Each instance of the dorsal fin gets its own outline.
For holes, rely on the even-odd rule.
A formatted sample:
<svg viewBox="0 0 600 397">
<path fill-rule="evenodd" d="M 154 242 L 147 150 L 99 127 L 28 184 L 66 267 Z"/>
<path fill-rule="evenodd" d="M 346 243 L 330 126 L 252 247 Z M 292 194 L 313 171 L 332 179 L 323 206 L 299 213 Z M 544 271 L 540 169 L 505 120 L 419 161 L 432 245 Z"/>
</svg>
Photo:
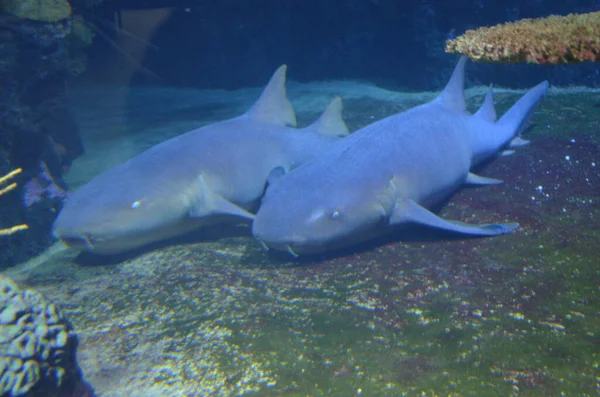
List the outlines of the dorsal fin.
<svg viewBox="0 0 600 397">
<path fill-rule="evenodd" d="M 464 95 L 464 70 L 467 59 L 465 56 L 461 56 L 457 64 L 449 81 L 441 94 L 437 97 L 435 101 L 441 104 L 445 108 L 451 110 L 463 112 L 466 111 L 466 107 Z"/>
<path fill-rule="evenodd" d="M 286 82 L 286 75 L 287 65 L 281 65 L 275 72 L 259 98 L 247 112 L 247 116 L 259 121 L 290 126 L 296 126 L 296 116 L 293 108 L 287 97 L 285 84 Z"/>
<path fill-rule="evenodd" d="M 338 137 L 349 135 L 349 131 L 342 117 L 342 101 L 340 97 L 335 97 L 330 103 L 326 109 L 316 121 L 304 129 L 309 129 L 324 135 Z"/>
<path fill-rule="evenodd" d="M 493 94 L 493 86 L 491 83 L 482 105 L 479 109 L 475 114 L 476 117 L 479 117 L 486 121 L 492 122 L 492 123 L 496 121 L 497 117 L 496 112 L 494 105 Z"/>
</svg>

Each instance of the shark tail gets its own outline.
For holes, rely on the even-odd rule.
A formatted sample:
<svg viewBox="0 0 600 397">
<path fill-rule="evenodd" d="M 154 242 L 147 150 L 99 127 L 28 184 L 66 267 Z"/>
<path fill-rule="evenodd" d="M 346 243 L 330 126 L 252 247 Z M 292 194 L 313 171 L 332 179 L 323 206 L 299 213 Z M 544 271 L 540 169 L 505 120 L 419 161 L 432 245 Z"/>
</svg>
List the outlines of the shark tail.
<svg viewBox="0 0 600 397">
<path fill-rule="evenodd" d="M 340 97 L 335 97 L 328 106 L 321 116 L 313 123 L 304 129 L 315 131 L 323 135 L 335 137 L 340 137 L 348 135 L 349 131 L 342 117 L 342 101 Z"/>
<path fill-rule="evenodd" d="M 520 137 L 534 111 L 540 103 L 547 91 L 549 85 L 546 80 L 531 89 L 524 95 L 495 123 L 496 113 L 493 102 L 493 95 L 491 85 L 480 109 L 472 116 L 474 122 L 471 129 L 472 162 L 473 166 L 493 157 L 501 150 L 503 155 L 513 154 L 513 150 L 502 150 L 508 148 L 515 148 L 529 143 Z"/>
<path fill-rule="evenodd" d="M 531 116 L 544 97 L 548 89 L 549 85 L 548 81 L 544 81 L 531 89 L 516 102 L 500 119 L 496 124 L 501 127 L 504 133 L 503 136 L 505 144 L 509 142 L 520 135 L 525 128 L 528 121 Z"/>
<path fill-rule="evenodd" d="M 295 127 L 297 123 L 295 112 L 290 102 L 287 97 L 286 84 L 286 77 L 287 65 L 282 65 L 276 70 L 259 98 L 249 110 L 246 114 L 249 117 L 264 122 L 277 124 Z"/>
</svg>

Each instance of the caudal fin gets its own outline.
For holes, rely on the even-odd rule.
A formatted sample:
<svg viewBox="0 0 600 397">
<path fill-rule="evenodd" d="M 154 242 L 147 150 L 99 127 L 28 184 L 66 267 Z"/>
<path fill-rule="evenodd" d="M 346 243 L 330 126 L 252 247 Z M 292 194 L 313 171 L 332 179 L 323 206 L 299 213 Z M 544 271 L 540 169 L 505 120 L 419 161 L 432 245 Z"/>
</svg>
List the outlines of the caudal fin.
<svg viewBox="0 0 600 397">
<path fill-rule="evenodd" d="M 549 85 L 548 81 L 544 81 L 531 89 L 516 102 L 500 119 L 497 124 L 499 126 L 503 128 L 506 133 L 506 140 L 507 142 L 520 135 L 532 114 L 544 97 L 548 89 Z"/>
<path fill-rule="evenodd" d="M 293 108 L 287 97 L 286 86 L 286 75 L 287 65 L 282 65 L 276 70 L 259 98 L 249 110 L 246 114 L 249 117 L 264 122 L 290 126 L 296 126 L 296 116 Z"/>
</svg>

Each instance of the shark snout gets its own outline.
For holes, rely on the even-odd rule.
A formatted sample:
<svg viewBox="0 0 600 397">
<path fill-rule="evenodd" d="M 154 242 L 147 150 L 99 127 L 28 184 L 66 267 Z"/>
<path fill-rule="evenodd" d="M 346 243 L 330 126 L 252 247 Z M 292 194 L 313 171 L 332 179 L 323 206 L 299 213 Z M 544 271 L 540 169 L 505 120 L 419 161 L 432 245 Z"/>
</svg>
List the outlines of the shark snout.
<svg viewBox="0 0 600 397">
<path fill-rule="evenodd" d="M 84 233 L 80 233 L 74 230 L 66 229 L 55 223 L 54 227 L 52 232 L 53 236 L 66 246 L 79 250 L 93 250 L 95 246 L 95 238 L 89 234 Z"/>
</svg>

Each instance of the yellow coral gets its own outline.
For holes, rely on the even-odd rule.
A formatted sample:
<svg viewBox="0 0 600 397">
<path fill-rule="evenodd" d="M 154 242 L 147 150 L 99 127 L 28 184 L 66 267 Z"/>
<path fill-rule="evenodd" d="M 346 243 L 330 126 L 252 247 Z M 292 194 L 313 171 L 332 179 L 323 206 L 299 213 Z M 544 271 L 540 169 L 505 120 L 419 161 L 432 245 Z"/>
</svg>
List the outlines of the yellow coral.
<svg viewBox="0 0 600 397">
<path fill-rule="evenodd" d="M 68 0 L 2 0 L 0 7 L 3 11 L 14 15 L 18 17 L 38 21 L 52 23 L 60 21 L 69 18 L 71 15 L 71 7 Z"/>
<path fill-rule="evenodd" d="M 0 229 L 0 236 L 10 235 L 19 231 L 28 229 L 28 227 L 25 223 L 20 225 L 18 225 L 8 228 Z M 4 184 L 22 172 L 22 168 L 18 168 L 9 173 L 5 175 L 0 177 L 0 185 Z M 3 188 L 0 188 L 0 196 L 1 196 L 13 190 L 17 187 L 17 183 L 12 183 L 7 186 Z"/>
<path fill-rule="evenodd" d="M 446 41 L 446 52 L 464 55 L 476 61 L 493 62 L 506 62 L 517 63 L 522 62 L 542 64 L 556 64 L 577 63 L 587 61 L 600 62 L 600 11 L 583 14 L 570 14 L 566 16 L 550 16 L 545 18 L 529 19 L 524 19 L 514 22 L 471 30 L 455 39 Z"/>
</svg>

